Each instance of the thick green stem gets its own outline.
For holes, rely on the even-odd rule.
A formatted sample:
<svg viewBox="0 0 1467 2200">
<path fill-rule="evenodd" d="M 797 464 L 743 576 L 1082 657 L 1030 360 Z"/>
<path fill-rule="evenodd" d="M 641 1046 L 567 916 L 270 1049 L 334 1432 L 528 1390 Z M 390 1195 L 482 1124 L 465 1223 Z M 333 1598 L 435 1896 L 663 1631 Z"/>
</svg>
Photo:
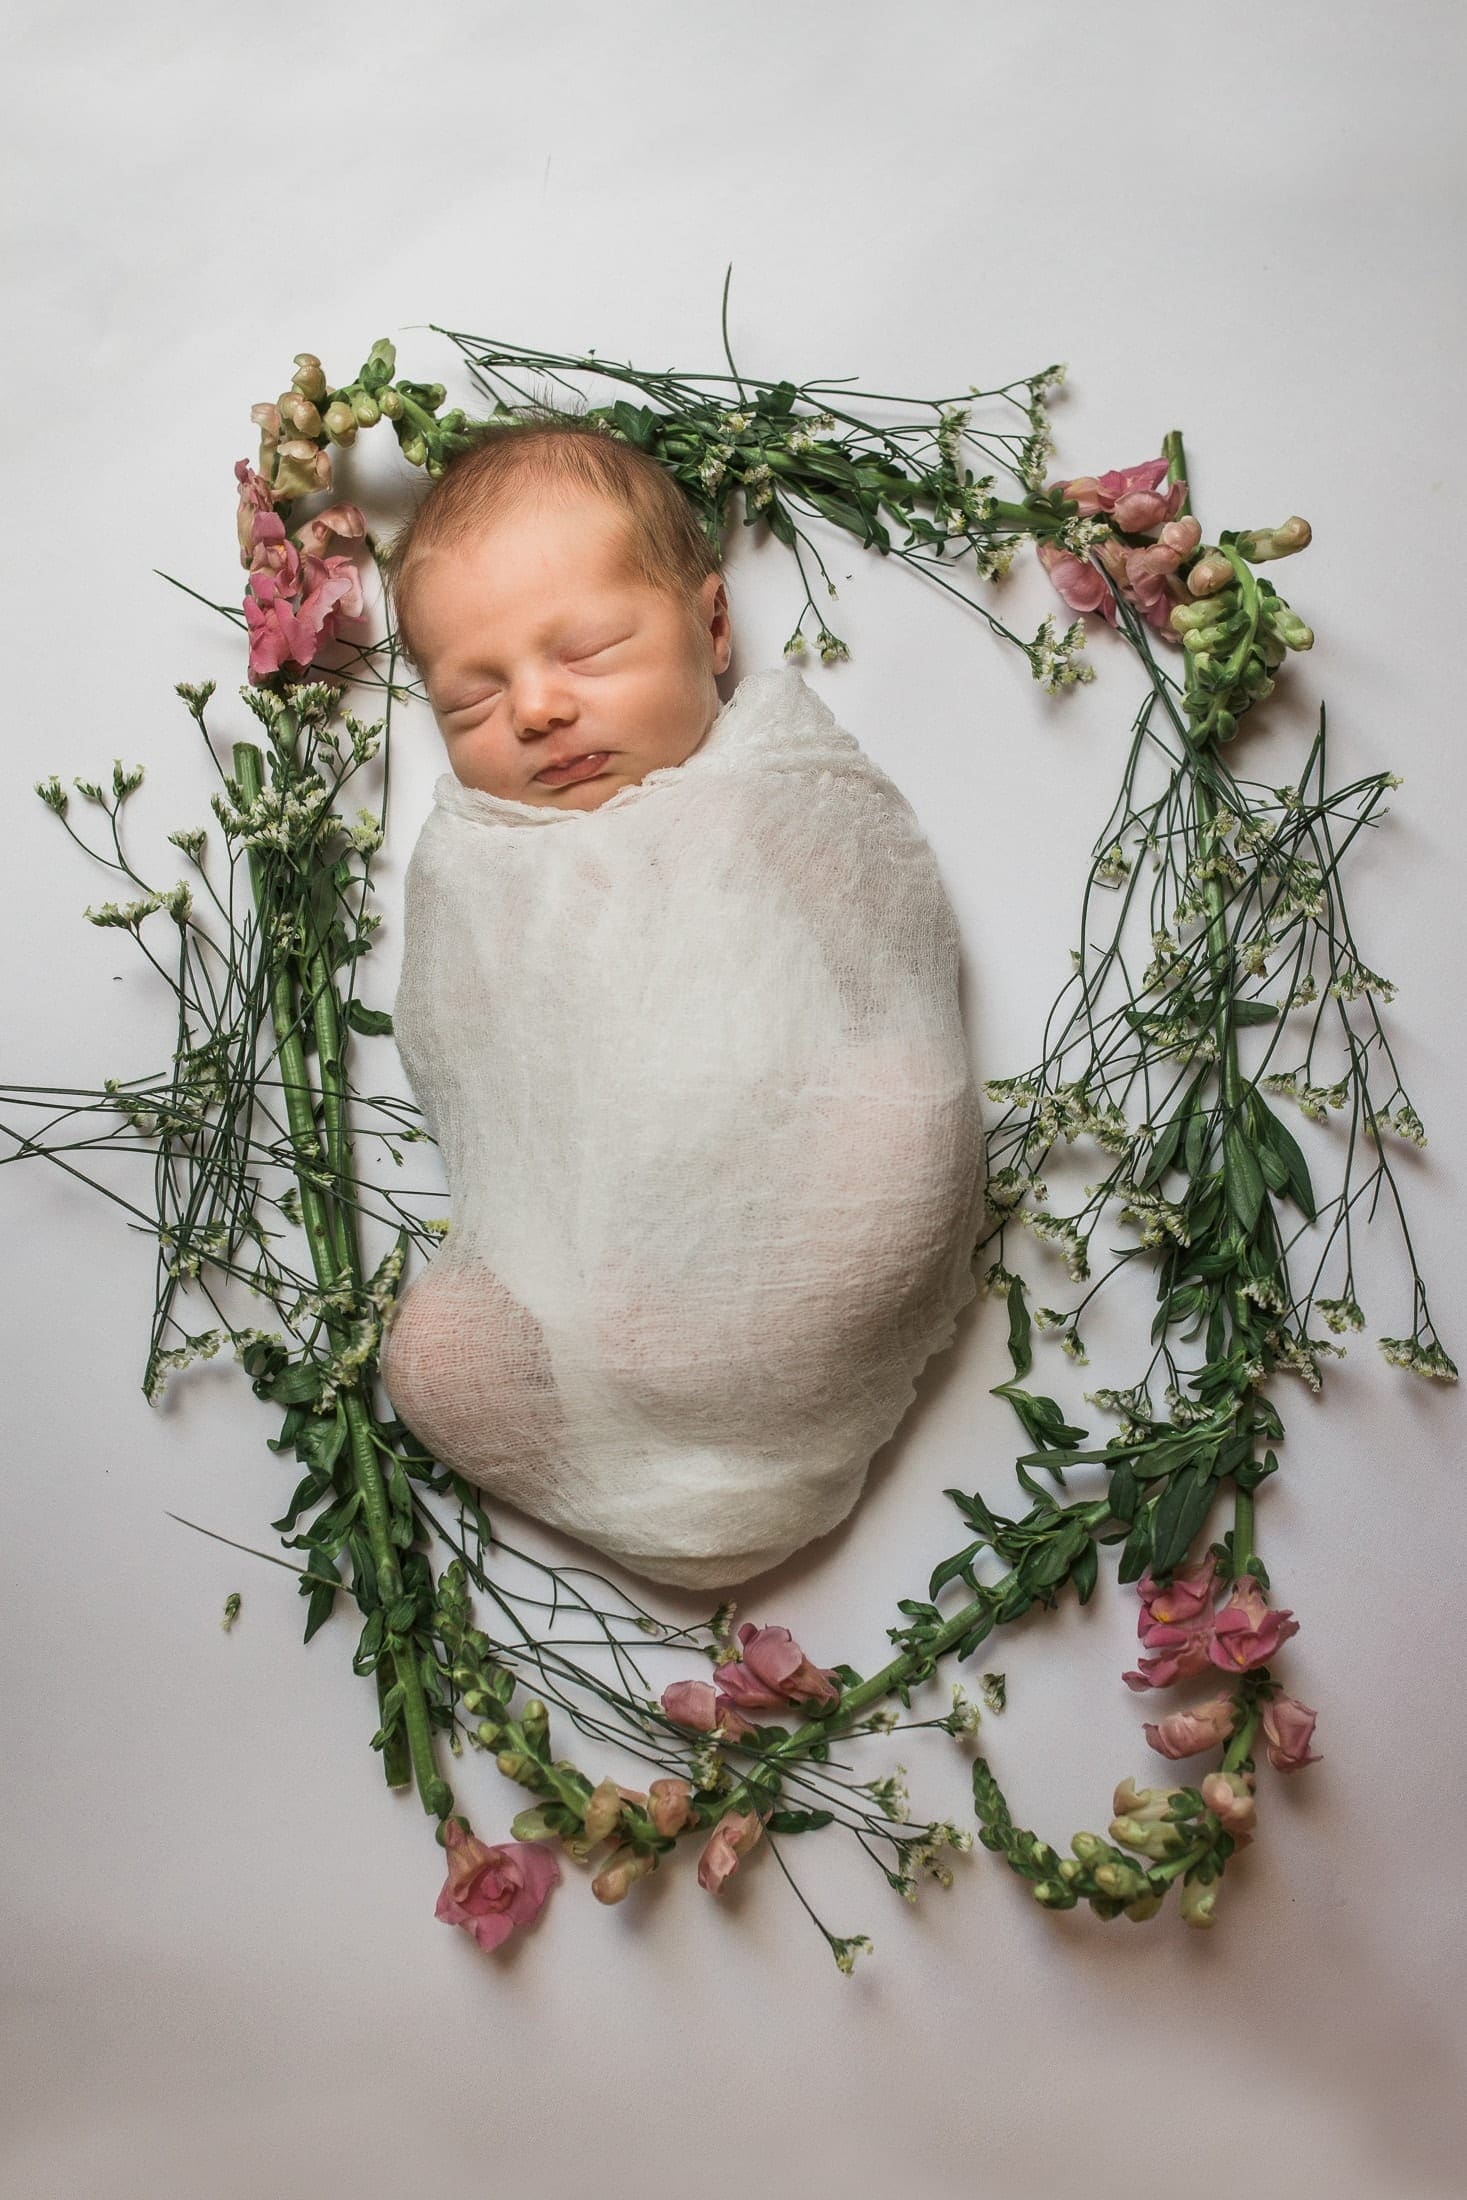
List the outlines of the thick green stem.
<svg viewBox="0 0 1467 2200">
<path fill-rule="evenodd" d="M 324 1108 L 331 1151 L 323 1157 L 315 1123 L 314 1102 L 300 1029 L 296 979 L 272 942 L 261 949 L 268 957 L 269 1001 L 304 1224 L 317 1283 L 324 1292 L 360 1275 L 352 1218 L 337 1199 L 325 1193 L 315 1179 L 341 1163 L 344 1140 L 345 1103 L 339 1088 Z M 403 1597 L 402 1573 L 390 1530 L 390 1510 L 377 1461 L 366 1400 L 350 1391 L 343 1397 L 351 1468 L 376 1569 L 379 1600 L 386 1610 Z M 403 1714 L 414 1775 L 425 1810 L 435 1812 L 442 1785 L 434 1760 L 429 1713 L 421 1679 L 410 1654 L 399 1658 L 389 1652 L 403 1690 Z M 338 1079 L 339 1019 L 333 984 L 323 956 L 318 953 L 306 958 L 306 982 L 315 998 L 314 1017 L 324 1081 Z M 259 798 L 264 784 L 263 757 L 252 743 L 233 745 L 234 771 L 248 806 Z M 260 935 L 264 941 L 276 919 L 259 852 L 247 851 Z M 328 1314 L 327 1333 L 335 1350 L 347 1342 L 346 1326 Z M 295 734 L 288 712 L 281 715 L 281 737 L 289 743 Z"/>
<path fill-rule="evenodd" d="M 1222 883 L 1214 873 L 1204 881 L 1209 966 L 1217 1004 L 1216 1025 L 1225 1120 L 1235 1120 L 1241 1097 L 1242 1079 L 1237 1052 L 1236 1027 L 1231 1013 L 1233 969 Z M 1195 754 L 1193 789 L 1203 842 L 1211 839 L 1218 811 L 1206 754 Z M 1233 1561 L 1235 1573 L 1243 1570 L 1250 1555 L 1253 1524 L 1253 1494 L 1235 1486 Z M 1186 479 L 1186 463 L 1181 431 L 1172 430 L 1162 439 L 1170 482 Z M 1189 661 L 1187 672 L 1187 702 L 1190 707 L 1195 674 Z M 1190 496 L 1183 500 L 1182 512 L 1190 510 Z M 1252 583 L 1244 568 L 1242 576 Z"/>
</svg>

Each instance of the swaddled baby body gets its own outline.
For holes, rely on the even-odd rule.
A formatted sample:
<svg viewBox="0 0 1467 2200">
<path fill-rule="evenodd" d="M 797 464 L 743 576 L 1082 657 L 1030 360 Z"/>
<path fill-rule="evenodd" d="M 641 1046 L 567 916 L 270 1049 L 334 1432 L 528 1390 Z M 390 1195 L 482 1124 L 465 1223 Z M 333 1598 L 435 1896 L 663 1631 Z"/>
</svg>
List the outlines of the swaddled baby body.
<svg viewBox="0 0 1467 2200">
<path fill-rule="evenodd" d="M 383 1344 L 381 1378 L 397 1413 L 438 1458 L 506 1503 L 557 1525 L 649 1580 L 718 1591 L 760 1573 L 842 1520 L 976 1287 L 970 1262 L 983 1193 L 979 1109 L 959 1014 L 957 925 L 911 808 L 790 666 L 749 675 L 719 703 L 730 640 L 725 589 L 689 504 L 653 459 L 564 428 L 510 435 L 459 460 L 498 491 L 487 516 L 452 467 L 437 488 L 442 534 L 427 530 L 395 570 L 400 633 L 423 672 L 450 758 L 407 870 L 403 974 L 393 1012 L 398 1050 L 447 1170 L 453 1225 L 444 1247 L 403 1295 Z M 601 471 L 592 482 L 562 470 L 568 458 Z M 587 756 L 582 776 L 552 768 Z"/>
</svg>

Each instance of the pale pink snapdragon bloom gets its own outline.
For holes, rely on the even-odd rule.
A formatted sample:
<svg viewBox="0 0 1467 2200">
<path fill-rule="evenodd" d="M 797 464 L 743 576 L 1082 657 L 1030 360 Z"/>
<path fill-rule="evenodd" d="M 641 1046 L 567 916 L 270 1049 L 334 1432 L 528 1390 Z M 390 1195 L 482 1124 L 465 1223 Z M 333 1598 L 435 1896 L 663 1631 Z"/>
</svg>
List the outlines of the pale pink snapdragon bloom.
<svg viewBox="0 0 1467 2200">
<path fill-rule="evenodd" d="M 737 1740 L 755 1731 L 754 1725 L 741 1714 L 735 1705 L 710 1683 L 698 1679 L 670 1683 L 663 1691 L 660 1699 L 661 1707 L 674 1721 L 702 1732 L 721 1732 L 725 1740 Z"/>
<path fill-rule="evenodd" d="M 1143 532 L 1175 517 L 1187 496 L 1186 480 L 1178 480 L 1163 492 L 1160 486 L 1170 463 L 1164 456 L 1097 476 L 1077 477 L 1047 485 L 1078 506 L 1080 516 L 1109 515 L 1117 527 L 1127 533 Z"/>
<path fill-rule="evenodd" d="M 1144 1724 L 1143 1731 L 1152 1749 L 1173 1760 L 1192 1756 L 1225 1742 L 1231 1734 L 1235 1710 L 1233 1699 L 1226 1694 L 1218 1694 L 1189 1709 L 1178 1710 L 1167 1715 L 1159 1722 Z"/>
<path fill-rule="evenodd" d="M 698 1883 L 708 1892 L 720 1893 L 727 1879 L 737 1868 L 740 1858 L 756 1845 L 763 1832 L 763 1824 L 757 1812 L 730 1811 L 720 1819 L 702 1853 L 698 1867 Z"/>
<path fill-rule="evenodd" d="M 1252 1840 L 1256 1825 L 1256 1804 L 1244 1774 L 1213 1771 L 1203 1778 L 1200 1791 L 1206 1807 L 1218 1817 L 1223 1828 L 1240 1848 Z"/>
<path fill-rule="evenodd" d="M 1262 1725 L 1266 1737 L 1269 1762 L 1277 1770 L 1291 1773 L 1323 1758 L 1309 1747 L 1318 1714 L 1286 1694 L 1265 1701 L 1262 1707 Z"/>
<path fill-rule="evenodd" d="M 789 1703 L 811 1702 L 822 1706 L 836 1701 L 840 1693 L 839 1677 L 834 1670 L 815 1667 L 784 1626 L 759 1627 L 747 1621 L 738 1630 L 742 1659 L 717 1667 L 719 1689 L 727 1699 L 744 1708 L 777 1708 Z"/>
</svg>

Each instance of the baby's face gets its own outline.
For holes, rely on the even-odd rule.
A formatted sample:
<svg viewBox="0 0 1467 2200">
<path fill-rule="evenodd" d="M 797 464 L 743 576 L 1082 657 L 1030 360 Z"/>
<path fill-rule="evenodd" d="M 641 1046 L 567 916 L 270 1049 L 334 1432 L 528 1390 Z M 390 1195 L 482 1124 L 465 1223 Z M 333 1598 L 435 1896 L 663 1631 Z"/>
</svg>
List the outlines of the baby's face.
<svg viewBox="0 0 1467 2200">
<path fill-rule="evenodd" d="M 567 490 L 516 504 L 467 545 L 430 554 L 416 611 L 418 661 L 454 775 L 464 785 L 535 806 L 593 810 L 655 768 L 682 763 L 700 745 L 721 704 L 713 678 L 729 665 L 731 634 L 724 585 L 717 574 L 706 577 L 696 624 L 684 604 L 626 571 L 625 515 L 594 493 Z M 554 765 L 590 756 L 583 777 L 544 776 Z"/>
</svg>

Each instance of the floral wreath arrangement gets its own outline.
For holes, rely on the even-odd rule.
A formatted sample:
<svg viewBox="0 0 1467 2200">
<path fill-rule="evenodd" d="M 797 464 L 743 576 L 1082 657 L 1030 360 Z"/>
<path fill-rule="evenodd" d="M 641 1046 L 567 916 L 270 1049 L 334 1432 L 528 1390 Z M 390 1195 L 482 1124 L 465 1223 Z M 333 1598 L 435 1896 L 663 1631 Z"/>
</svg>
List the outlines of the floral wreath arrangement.
<svg viewBox="0 0 1467 2200">
<path fill-rule="evenodd" d="M 122 843 L 121 812 L 144 768 L 71 784 L 108 818 L 111 855 L 76 836 L 58 777 L 35 790 L 75 839 L 137 892 L 85 911 L 92 924 L 128 931 L 178 999 L 172 1065 L 58 1107 L 123 1118 L 101 1141 L 154 1155 L 154 1203 L 123 1202 L 159 1244 L 159 1279 L 143 1394 L 156 1404 L 170 1372 L 231 1347 L 258 1397 L 285 1412 L 269 1448 L 304 1471 L 273 1528 L 296 1551 L 309 1643 L 345 1593 L 362 1617 L 352 1670 L 375 1681 L 386 1783 L 415 1788 L 447 1858 L 436 1914 L 491 1950 L 533 1921 L 570 1858 L 610 1905 L 692 1840 L 700 1886 L 716 1895 L 763 1841 L 847 1975 L 870 1937 L 830 1931 L 788 1871 L 782 1843 L 839 1823 L 907 1901 L 974 1838 L 950 1820 L 913 1824 L 902 1773 L 857 1783 L 831 1744 L 926 1725 L 967 1744 L 983 1713 L 957 1681 L 945 1716 L 897 1721 L 916 1689 L 1037 1605 L 1091 1598 L 1104 1545 L 1139 1595 L 1137 1693 L 1205 1675 L 1212 1692 L 1143 1726 L 1149 1747 L 1166 1760 L 1214 1759 L 1196 1784 L 1116 1787 L 1107 1832 L 1076 1832 L 1066 1855 L 1015 1822 L 985 1756 L 971 1760 L 978 1834 L 1046 1907 L 1150 1919 L 1176 1882 L 1185 1923 L 1210 1927 L 1227 1863 L 1257 1829 L 1256 1747 L 1286 1775 L 1314 1762 L 1315 1712 L 1286 1692 L 1271 1667 L 1300 1622 L 1271 1598 L 1253 1507 L 1285 1430 L 1266 1388 L 1281 1369 L 1321 1391 L 1326 1338 L 1364 1327 L 1353 1274 L 1352 1207 L 1388 1183 L 1412 1268 L 1409 1333 L 1378 1338 L 1393 1365 L 1452 1382 L 1458 1370 L 1435 1336 L 1389 1156 L 1393 1140 L 1426 1144 L 1380 1020 L 1396 988 L 1362 959 L 1344 906 L 1340 862 L 1400 778 L 1384 770 L 1328 790 L 1325 720 L 1289 784 L 1240 777 L 1244 723 L 1313 634 L 1263 571 L 1309 543 L 1306 521 L 1206 535 L 1190 504 L 1181 435 L 1141 465 L 1047 481 L 1059 365 L 999 387 L 922 400 L 738 373 L 727 340 L 727 374 L 687 374 L 519 348 L 442 329 L 492 410 L 474 420 L 437 384 L 400 378 L 387 340 L 339 384 L 305 351 L 282 395 L 252 408 L 259 454 L 236 464 L 243 604 L 211 604 L 249 646 L 245 703 L 263 735 L 216 756 L 206 718 L 215 682 L 177 686 L 223 784 L 210 799 L 229 857 L 227 894 L 208 877 L 202 827 L 173 831 L 217 928 L 187 881 L 149 888 Z M 666 465 L 720 548 L 736 503 L 794 556 L 805 601 L 784 653 L 848 657 L 811 590 L 837 591 L 801 519 L 815 515 L 958 595 L 1051 693 L 1088 680 L 1084 618 L 1098 614 L 1133 649 L 1144 678 L 1118 800 L 1095 846 L 1059 1033 L 1033 1068 L 992 1081 L 982 1291 L 1006 1299 L 1012 1378 L 998 1385 L 1028 1444 L 1014 1464 L 1029 1510 L 1009 1517 L 975 1491 L 948 1489 L 964 1534 L 887 1633 L 896 1654 L 875 1673 L 813 1662 L 783 1624 L 733 1624 L 732 1601 L 698 1627 L 664 1621 L 589 1569 L 549 1567 L 494 1535 L 479 1493 L 374 1406 L 373 1376 L 412 1241 L 430 1250 L 448 1229 L 357 1180 L 352 1151 L 370 1110 L 389 1159 L 427 1136 L 409 1102 L 364 1096 L 353 1079 L 354 1039 L 390 1035 L 390 1018 L 358 997 L 358 966 L 382 920 L 365 906 L 384 829 L 392 705 L 405 699 L 393 634 L 370 640 L 361 554 L 380 555 L 359 505 L 334 499 L 337 456 L 383 420 L 428 477 L 526 402 L 523 373 L 579 396 L 568 376 L 596 375 L 637 395 L 573 409 Z M 1130 1383 L 1084 1393 L 1115 1431 L 1098 1441 L 1031 1384 L 1036 1330 L 1082 1366 L 1084 1309 L 1036 1304 L 1005 1243 L 1026 1228 L 1080 1284 L 1105 1210 L 1139 1232 L 1107 1275 L 1146 1255 L 1157 1279 L 1150 1361 Z M 1322 1215 L 1304 1154 L 1270 1099 L 1289 1100 L 1317 1124 L 1349 1107 L 1343 1183 L 1302 1299 L 1288 1254 Z M 499 1840 L 478 1838 L 444 1775 L 438 1742 L 457 1760 L 466 1741 L 533 1798 Z M 1022 639 L 962 579 L 1000 583 L 1027 542 L 1074 619 Z M 1047 1156 L 1080 1139 L 1107 1163 L 1076 1213 L 1048 1212 Z M 1150 959 L 1134 989 L 1119 940 L 1148 855 Z M 215 1294 L 234 1282 L 276 1307 L 283 1329 L 236 1325 Z M 382 751 L 382 805 L 341 815 L 342 789 Z M 1102 951 L 1087 940 L 1095 888 L 1122 895 L 1114 934 Z M 593 1756 L 609 1744 L 648 1767 L 645 1788 L 598 1774 Z M 609 1677 L 553 1632 L 561 1611 L 588 1623 Z M 190 1284 L 210 1301 L 216 1326 L 190 1329 L 176 1309 Z M 164 912 L 176 930 L 176 977 L 143 933 Z M 634 1654 L 653 1645 L 683 1666 L 656 1689 Z M 1232 1487 L 1232 1526 L 1197 1550 L 1224 1484 Z M 580 1731 L 589 1770 L 552 1740 L 552 1712 Z M 489 1555 L 524 1561 L 542 1594 L 512 1589 Z M 359 1232 L 366 1218 L 395 1230 L 370 1269 Z M 16 1153 L 58 1162 L 66 1146 L 15 1133 Z M 382 698 L 375 723 L 341 708 L 350 688 Z M 1004 1674 L 983 1674 L 983 1709 L 1003 1710 Z M 1202 1339 L 1201 1364 L 1184 1370 L 1173 1347 Z M 303 1237 L 308 1269 L 280 1249 Z M 1359 1138 L 1374 1164 L 1356 1185 Z"/>
</svg>

